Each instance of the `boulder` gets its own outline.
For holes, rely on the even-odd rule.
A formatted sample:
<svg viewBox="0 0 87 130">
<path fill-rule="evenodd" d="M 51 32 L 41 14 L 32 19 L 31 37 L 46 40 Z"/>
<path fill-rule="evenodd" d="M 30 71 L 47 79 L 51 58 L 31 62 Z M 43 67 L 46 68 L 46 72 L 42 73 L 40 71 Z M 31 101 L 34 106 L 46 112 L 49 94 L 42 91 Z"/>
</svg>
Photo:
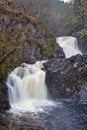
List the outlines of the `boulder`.
<svg viewBox="0 0 87 130">
<path fill-rule="evenodd" d="M 63 58 L 61 59 L 55 58 L 49 59 L 47 63 L 45 63 L 45 67 L 46 75 L 46 82 L 48 87 L 49 93 L 52 98 L 72 98 L 76 99 L 80 96 L 80 92 L 83 88 L 82 87 L 83 82 L 87 81 L 87 55 L 82 56 L 78 55 L 76 56 L 74 56 L 68 59 Z"/>
</svg>

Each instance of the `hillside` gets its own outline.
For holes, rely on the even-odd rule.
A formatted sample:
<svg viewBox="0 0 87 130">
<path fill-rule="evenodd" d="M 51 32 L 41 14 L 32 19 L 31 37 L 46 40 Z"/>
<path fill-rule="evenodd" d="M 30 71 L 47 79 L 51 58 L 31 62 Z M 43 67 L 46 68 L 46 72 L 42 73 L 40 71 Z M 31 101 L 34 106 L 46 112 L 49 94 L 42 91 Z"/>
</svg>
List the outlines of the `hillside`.
<svg viewBox="0 0 87 130">
<path fill-rule="evenodd" d="M 39 0 L 31 0 L 33 1 L 29 0 L 25 1 L 26 0 L 14 0 L 15 6 L 17 8 L 21 10 L 27 14 L 29 14 L 33 16 L 41 19 L 45 22 L 46 22 L 46 23 L 53 32 L 55 36 L 67 35 L 68 31 L 69 32 L 71 28 L 71 23 L 67 21 L 69 20 L 70 22 L 70 20 L 67 16 L 71 15 L 72 14 L 72 10 L 70 8 L 69 10 L 69 5 L 67 4 L 63 4 L 65 3 L 58 0 L 45 0 L 47 1 Z"/>
<path fill-rule="evenodd" d="M 49 57 L 55 49 L 56 44 L 52 33 L 43 22 L 42 22 L 38 19 L 28 15 L 20 11 L 5 5 L 3 6 L 4 5 L 0 6 L 0 79 L 3 79 L 7 71 L 22 63 L 22 62 L 33 63 L 37 60 L 45 59 Z"/>
</svg>

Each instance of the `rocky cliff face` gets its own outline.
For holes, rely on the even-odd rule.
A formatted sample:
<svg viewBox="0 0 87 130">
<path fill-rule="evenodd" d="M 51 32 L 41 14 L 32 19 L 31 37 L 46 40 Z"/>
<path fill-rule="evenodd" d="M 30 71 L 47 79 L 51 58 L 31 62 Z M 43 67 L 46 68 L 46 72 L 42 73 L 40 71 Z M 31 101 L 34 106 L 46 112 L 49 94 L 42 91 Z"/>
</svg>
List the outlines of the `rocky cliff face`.
<svg viewBox="0 0 87 130">
<path fill-rule="evenodd" d="M 29 63 L 33 63 L 37 60 L 43 59 L 44 57 L 46 58 L 50 56 L 53 51 L 55 47 L 55 45 L 57 46 L 57 44 L 55 44 L 55 42 L 54 38 L 50 30 L 42 23 L 38 19 L 31 16 L 25 14 L 19 11 L 14 9 L 7 6 L 1 6 L 0 9 L 0 65 L 3 64 L 2 66 L 3 69 L 3 65 L 4 65 L 4 68 L 7 67 L 12 69 L 12 65 L 14 67 L 19 65 L 21 63 L 25 62 Z M 0 72 L 2 73 L 2 76 L 4 73 L 0 68 Z M 6 65 L 6 67 L 4 63 L 6 63 Z M 5 71 L 7 70 L 2 70 Z"/>
<path fill-rule="evenodd" d="M 45 68 L 47 75 L 46 80 L 49 92 L 50 93 L 52 98 L 54 97 L 55 98 L 72 98 L 76 99 L 80 98 L 80 95 L 81 91 L 84 87 L 87 80 L 87 56 L 83 56 L 83 57 L 78 55 L 73 57 L 72 57 L 69 59 L 61 59 L 55 58 L 48 60 L 49 61 L 45 64 Z M 86 91 L 86 89 L 83 90 Z M 87 96 L 87 91 L 86 94 Z"/>
</svg>

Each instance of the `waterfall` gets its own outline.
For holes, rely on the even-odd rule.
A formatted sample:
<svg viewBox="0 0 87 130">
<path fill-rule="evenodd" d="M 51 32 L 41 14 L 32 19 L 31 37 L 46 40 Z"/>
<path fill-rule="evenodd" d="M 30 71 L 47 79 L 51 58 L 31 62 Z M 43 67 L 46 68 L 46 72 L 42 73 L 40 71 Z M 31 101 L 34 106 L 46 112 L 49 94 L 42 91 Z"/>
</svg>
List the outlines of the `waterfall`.
<svg viewBox="0 0 87 130">
<path fill-rule="evenodd" d="M 7 83 L 9 95 L 9 100 L 10 104 L 16 103 L 17 102 L 23 99 L 24 99 L 25 93 L 25 88 L 24 90 L 22 79 L 13 73 L 12 73 L 8 76 Z"/>
<path fill-rule="evenodd" d="M 32 65 L 24 63 L 19 67 L 15 68 L 9 75 L 7 79 L 7 83 L 9 95 L 9 101 L 12 107 L 13 104 L 20 103 L 22 101 L 26 102 L 26 101 L 31 99 L 46 100 L 47 98 L 47 88 L 45 82 L 45 78 L 46 74 L 45 73 L 41 68 L 43 68 L 43 63 L 47 62 L 45 61 L 37 61 L 36 63 Z"/>
<path fill-rule="evenodd" d="M 71 36 L 66 36 L 62 37 L 58 37 L 57 36 L 56 41 L 63 50 L 64 53 L 66 58 L 70 58 L 70 57 L 78 54 L 82 55 L 82 53 L 78 46 L 78 43 L 76 38 Z"/>
</svg>

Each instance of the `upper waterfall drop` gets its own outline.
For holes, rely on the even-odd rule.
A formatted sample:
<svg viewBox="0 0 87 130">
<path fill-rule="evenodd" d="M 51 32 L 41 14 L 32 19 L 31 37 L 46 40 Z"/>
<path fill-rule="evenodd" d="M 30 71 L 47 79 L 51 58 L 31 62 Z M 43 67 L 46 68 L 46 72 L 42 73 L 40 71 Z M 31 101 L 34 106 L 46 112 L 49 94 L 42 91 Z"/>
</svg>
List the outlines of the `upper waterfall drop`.
<svg viewBox="0 0 87 130">
<path fill-rule="evenodd" d="M 32 99 L 46 100 L 47 98 L 47 88 L 45 82 L 45 78 L 46 74 L 45 73 L 41 68 L 43 68 L 43 63 L 47 62 L 45 61 L 37 61 L 36 63 L 32 65 L 30 64 L 23 63 L 20 67 L 15 68 L 9 75 L 7 79 L 7 83 L 9 96 L 9 101 L 11 105 L 12 105 L 19 102 L 24 101 L 26 101 Z"/>
<path fill-rule="evenodd" d="M 64 36 L 62 37 L 58 37 L 57 36 L 56 41 L 63 50 L 64 53 L 66 58 L 70 58 L 70 57 L 78 54 L 83 55 L 81 51 L 78 46 L 78 42 L 76 38 L 77 37 L 68 36 Z"/>
</svg>

